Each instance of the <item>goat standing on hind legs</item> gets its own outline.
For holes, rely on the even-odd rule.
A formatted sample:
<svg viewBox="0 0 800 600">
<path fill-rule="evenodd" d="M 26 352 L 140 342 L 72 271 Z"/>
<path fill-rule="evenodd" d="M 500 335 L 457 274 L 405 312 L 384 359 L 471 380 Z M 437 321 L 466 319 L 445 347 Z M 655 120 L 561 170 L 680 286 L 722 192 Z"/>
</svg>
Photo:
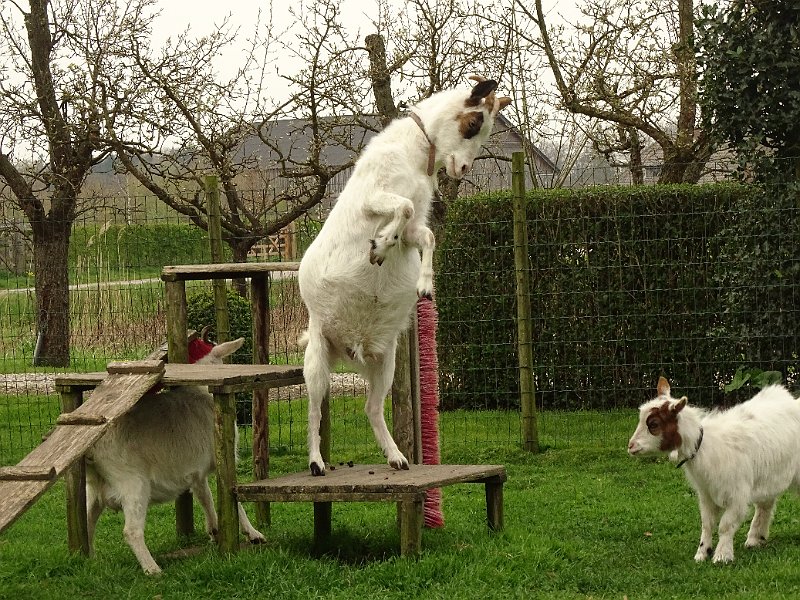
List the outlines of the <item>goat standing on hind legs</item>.
<svg viewBox="0 0 800 600">
<path fill-rule="evenodd" d="M 385 424 L 383 404 L 393 382 L 397 337 L 409 326 L 411 313 L 418 297 L 433 297 L 432 258 L 435 240 L 426 223 L 437 184 L 436 172 L 443 166 L 449 176 L 457 179 L 465 176 L 490 133 L 499 110 L 512 103 L 509 97 L 496 98 L 497 82 L 473 75 L 476 85 L 470 90 L 442 91 L 411 107 L 411 117 L 396 119 L 368 143 L 320 232 L 302 258 L 298 276 L 300 292 L 309 314 L 309 326 L 305 338 L 304 376 L 309 398 L 309 465 L 312 475 L 325 475 L 325 466 L 320 450 L 321 403 L 329 390 L 330 373 L 336 360 L 341 359 L 353 366 L 369 383 L 365 410 L 377 441 L 393 469 L 408 469 L 408 461 L 398 448 Z"/>
</svg>

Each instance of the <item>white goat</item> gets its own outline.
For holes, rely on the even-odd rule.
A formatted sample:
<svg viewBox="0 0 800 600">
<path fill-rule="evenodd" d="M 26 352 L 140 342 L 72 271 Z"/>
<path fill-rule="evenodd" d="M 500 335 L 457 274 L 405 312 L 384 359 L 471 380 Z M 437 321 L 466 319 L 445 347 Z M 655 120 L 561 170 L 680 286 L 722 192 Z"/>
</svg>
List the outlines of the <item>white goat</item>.
<svg viewBox="0 0 800 600">
<path fill-rule="evenodd" d="M 685 396 L 678 400 L 671 397 L 669 382 L 661 376 L 657 388 L 657 398 L 641 405 L 639 423 L 628 445 L 628 452 L 633 457 L 661 452 L 670 453 L 670 458 L 684 468 L 685 475 L 698 495 L 702 526 L 700 543 L 694 558 L 701 562 L 713 553 L 713 562 L 731 562 L 734 558 L 733 537 L 747 515 L 750 504 L 755 504 L 755 512 L 745 544 L 748 548 L 758 546 L 767 540 L 777 498 L 790 487 L 800 493 L 800 404 L 784 386 L 775 385 L 764 388 L 751 399 L 724 411 L 711 411 L 689 406 Z M 712 539 L 713 530 L 718 523 L 718 547 L 713 551 Z"/>
<path fill-rule="evenodd" d="M 157 574 L 161 571 L 145 544 L 144 531 L 147 509 L 150 504 L 171 501 L 187 490 L 191 490 L 200 503 L 205 515 L 206 531 L 212 536 L 217 534 L 218 522 L 208 478 L 215 468 L 214 420 L 215 414 L 213 397 L 203 386 L 183 386 L 145 395 L 132 409 L 113 424 L 87 455 L 87 511 L 89 544 L 91 548 L 98 517 L 106 507 L 123 511 L 125 519 L 124 536 L 146 574 Z M 213 346 L 196 364 L 220 364 L 224 358 L 240 348 L 244 338 Z M 251 542 L 264 542 L 264 536 L 252 526 L 240 503 L 238 513 L 241 527 Z"/>
<path fill-rule="evenodd" d="M 495 97 L 496 82 L 473 76 L 478 83 L 470 90 L 441 91 L 410 108 L 412 116 L 395 120 L 368 143 L 318 236 L 305 253 L 299 268 L 299 288 L 309 313 L 309 325 L 305 340 L 304 376 L 309 396 L 309 465 L 313 475 L 325 475 L 325 466 L 320 451 L 321 402 L 328 392 L 331 369 L 337 359 L 343 359 L 364 376 L 369 388 L 365 410 L 376 438 L 391 467 L 408 470 L 408 461 L 397 447 L 385 424 L 383 404 L 393 381 L 397 338 L 408 326 L 417 297 L 432 297 L 434 235 L 426 225 L 437 182 L 436 171 L 443 166 L 450 177 L 461 178 L 466 174 L 491 131 L 498 112 L 512 101 L 508 97 Z"/>
</svg>

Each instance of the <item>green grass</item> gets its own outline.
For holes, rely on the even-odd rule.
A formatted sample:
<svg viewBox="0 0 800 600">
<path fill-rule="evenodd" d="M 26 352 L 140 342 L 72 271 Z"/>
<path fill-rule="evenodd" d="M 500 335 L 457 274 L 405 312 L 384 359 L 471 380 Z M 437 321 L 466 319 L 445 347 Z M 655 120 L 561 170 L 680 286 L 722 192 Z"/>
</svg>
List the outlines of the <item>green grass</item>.
<svg viewBox="0 0 800 600">
<path fill-rule="evenodd" d="M 534 455 L 517 450 L 514 443 L 472 441 L 498 439 L 519 417 L 510 413 L 442 414 L 444 463 L 504 463 L 509 475 L 505 488 L 505 531 L 492 535 L 485 530 L 485 504 L 482 486 L 470 484 L 444 488 L 445 528 L 423 532 L 423 554 L 415 559 L 401 558 L 393 504 L 341 503 L 334 506 L 333 541 L 324 553 L 315 553 L 311 544 L 313 529 L 311 505 L 304 503 L 272 503 L 272 526 L 266 529 L 268 544 L 223 557 L 201 536 L 179 543 L 174 533 L 174 511 L 170 505 L 151 507 L 146 534 L 148 545 L 165 572 L 158 578 L 145 577 L 122 537 L 122 515 L 106 512 L 99 522 L 94 558 L 69 555 L 66 549 L 64 491 L 60 482 L 0 537 L 0 597 L 17 599 L 78 598 L 164 598 L 396 599 L 623 598 L 796 598 L 800 593 L 800 501 L 791 495 L 780 500 L 770 542 L 763 549 L 744 549 L 745 526 L 736 537 L 736 562 L 731 565 L 696 564 L 692 559 L 700 532 L 697 502 L 681 472 L 664 460 L 633 460 L 625 454 L 625 442 L 635 422 L 635 414 L 625 411 L 616 414 L 540 415 L 545 452 Z M 360 430 L 334 422 L 334 441 L 345 433 L 353 438 L 333 447 L 334 459 L 349 457 L 359 463 L 380 461 L 369 433 L 364 443 Z M 273 475 L 305 469 L 305 451 L 303 446 L 274 452 L 271 461 Z M 361 402 L 348 399 L 333 414 L 346 421 Z M 566 432 L 587 437 L 569 446 L 559 444 L 557 437 Z M 195 555 L 176 557 L 172 553 L 187 545 L 201 547 Z M 239 477 L 246 481 L 251 463 L 245 451 Z M 194 517 L 201 531 L 200 509 Z M 463 443 L 454 443 L 460 431 Z"/>
</svg>

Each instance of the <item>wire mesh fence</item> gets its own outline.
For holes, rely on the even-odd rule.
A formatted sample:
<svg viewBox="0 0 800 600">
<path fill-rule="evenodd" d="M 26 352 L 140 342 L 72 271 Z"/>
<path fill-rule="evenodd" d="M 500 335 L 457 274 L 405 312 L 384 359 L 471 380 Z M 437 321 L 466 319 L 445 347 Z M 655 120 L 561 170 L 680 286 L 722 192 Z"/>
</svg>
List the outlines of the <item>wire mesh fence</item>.
<svg viewBox="0 0 800 600">
<path fill-rule="evenodd" d="M 634 405 L 651 397 L 658 373 L 676 374 L 681 392 L 713 405 L 738 366 L 778 370 L 791 385 L 796 374 L 800 281 L 797 203 L 728 203 L 721 195 L 716 202 L 687 204 L 679 193 L 665 206 L 621 202 L 601 210 L 590 195 L 578 200 L 563 196 L 558 210 L 533 210 L 528 214 L 534 319 L 537 402 L 540 439 L 545 447 L 611 442 L 623 449 Z M 104 370 L 108 361 L 142 358 L 166 341 L 164 288 L 159 276 L 164 265 L 209 263 L 209 243 L 204 231 L 151 196 L 94 198 L 72 224 L 69 264 L 70 363 L 63 367 L 34 367 L 39 339 L 30 232 L 25 220 L 4 203 L 0 236 L 0 464 L 13 464 L 29 452 L 54 425 L 60 402 L 52 381 L 58 372 Z M 520 443 L 511 216 L 464 204 L 470 216 L 459 222 L 463 237 L 443 230 L 437 261 L 437 301 L 439 305 L 440 385 L 442 389 L 441 444 L 445 454 L 477 456 Z M 378 451 L 363 412 L 364 382 L 341 368 L 332 377 L 332 419 L 336 425 L 331 457 L 343 460 Z M 299 364 L 303 357 L 297 339 L 307 320 L 293 275 L 287 274 L 270 282 L 271 361 Z M 298 386 L 274 390 L 269 411 L 272 452 L 304 452 L 306 436 L 305 389 Z M 324 219 L 324 207 L 253 245 L 248 261 L 297 261 Z M 189 299 L 210 292 L 210 283 L 187 283 Z M 249 398 L 240 397 L 240 424 L 247 425 Z M 715 348 L 732 349 L 723 365 Z M 250 194 L 255 211 L 263 190 Z M 451 206 L 448 220 L 458 213 L 460 201 Z M 246 352 L 235 360 L 252 362 Z M 246 425 L 242 448 L 249 443 Z"/>
</svg>

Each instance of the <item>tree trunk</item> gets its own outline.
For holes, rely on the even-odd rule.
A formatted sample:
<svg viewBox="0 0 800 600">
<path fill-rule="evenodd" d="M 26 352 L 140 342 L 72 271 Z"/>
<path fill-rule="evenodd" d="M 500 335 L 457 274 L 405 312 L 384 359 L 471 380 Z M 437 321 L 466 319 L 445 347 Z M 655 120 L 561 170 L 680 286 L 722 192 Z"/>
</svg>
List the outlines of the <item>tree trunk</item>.
<svg viewBox="0 0 800 600">
<path fill-rule="evenodd" d="M 247 257 L 248 253 L 253 246 L 253 242 L 244 240 L 237 242 L 229 242 L 229 244 L 232 250 L 232 257 L 234 262 L 241 263 L 247 262 Z M 244 298 L 247 298 L 247 281 L 243 278 L 236 278 L 232 280 L 232 289 Z"/>
<path fill-rule="evenodd" d="M 70 365 L 69 290 L 68 283 L 68 255 L 71 227 L 71 223 L 46 219 L 32 223 L 34 262 L 36 310 L 36 329 L 37 336 L 34 366 L 50 366 L 65 367 Z"/>
</svg>

